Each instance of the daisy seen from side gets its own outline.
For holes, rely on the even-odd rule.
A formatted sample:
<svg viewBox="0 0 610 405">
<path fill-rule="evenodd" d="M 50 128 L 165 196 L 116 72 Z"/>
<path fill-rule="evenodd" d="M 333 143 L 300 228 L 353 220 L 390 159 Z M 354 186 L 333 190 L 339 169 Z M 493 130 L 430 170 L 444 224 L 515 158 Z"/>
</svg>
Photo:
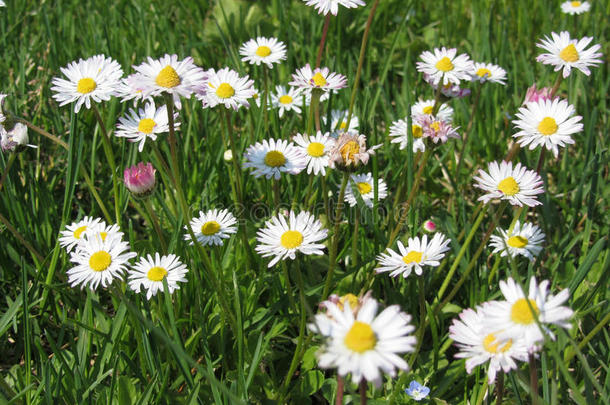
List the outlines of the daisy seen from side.
<svg viewBox="0 0 610 405">
<path fill-rule="evenodd" d="M 433 98 L 428 100 L 420 100 L 415 103 L 411 108 L 411 116 L 414 117 L 420 115 L 426 115 L 433 116 L 434 107 L 435 101 Z M 439 119 L 444 121 L 451 122 L 452 120 L 454 111 L 453 108 L 446 103 L 442 103 L 439 108 L 437 112 L 434 116 Z"/>
<path fill-rule="evenodd" d="M 505 70 L 499 66 L 489 63 L 482 63 L 476 62 L 473 64 L 473 68 L 471 72 L 471 80 L 483 83 L 486 82 L 496 83 L 504 85 L 507 83 L 505 82 L 507 74 Z"/>
<path fill-rule="evenodd" d="M 402 150 L 406 148 L 408 144 L 408 128 L 407 117 L 403 119 L 393 122 L 389 130 L 389 136 L 392 138 L 390 143 L 399 143 L 399 149 Z M 413 137 L 413 152 L 415 153 L 418 151 L 424 152 L 426 148 L 423 136 L 422 126 L 415 122 L 411 126 L 411 133 Z"/>
</svg>

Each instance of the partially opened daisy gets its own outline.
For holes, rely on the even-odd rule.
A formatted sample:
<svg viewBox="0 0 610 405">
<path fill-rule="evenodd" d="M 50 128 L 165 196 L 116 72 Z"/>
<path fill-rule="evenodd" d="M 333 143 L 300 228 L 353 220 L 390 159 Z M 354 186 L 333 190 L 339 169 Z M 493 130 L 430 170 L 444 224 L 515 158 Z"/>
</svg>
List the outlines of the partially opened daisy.
<svg viewBox="0 0 610 405">
<path fill-rule="evenodd" d="M 414 104 L 411 108 L 411 116 L 414 117 L 420 115 L 428 115 L 432 117 L 435 103 L 435 99 L 430 99 L 428 100 L 420 100 Z M 452 120 L 454 111 L 452 107 L 445 103 L 440 105 L 437 113 L 433 116 L 439 119 L 444 121 L 451 122 Z"/>
<path fill-rule="evenodd" d="M 554 71 L 558 71 L 562 69 L 564 78 L 569 76 L 572 68 L 578 69 L 586 75 L 590 75 L 589 66 L 594 66 L 602 63 L 601 57 L 602 53 L 597 52 L 602 45 L 596 44 L 587 49 L 585 49 L 593 39 L 592 37 L 584 37 L 580 39 L 571 39 L 568 31 L 563 31 L 558 34 L 552 32 L 550 37 L 545 37 L 537 46 L 547 51 L 537 57 L 537 61 L 546 64 L 554 65 Z"/>
<path fill-rule="evenodd" d="M 138 150 L 142 153 L 146 139 L 156 140 L 158 135 L 169 131 L 167 107 L 163 104 L 160 108 L 155 108 L 155 103 L 151 101 L 137 111 L 132 109 L 122 117 L 120 117 L 115 134 L 118 137 L 125 137 L 131 142 L 138 142 Z M 181 124 L 177 121 L 179 113 L 174 113 L 174 128 L 177 130 Z"/>
<path fill-rule="evenodd" d="M 436 144 L 437 142 L 446 143 L 449 138 L 461 138 L 457 131 L 460 127 L 453 127 L 450 121 L 445 121 L 436 117 L 428 115 L 420 115 L 415 117 L 415 123 L 421 127 L 423 137 L 428 138 Z"/>
<path fill-rule="evenodd" d="M 485 191 L 487 193 L 477 199 L 486 203 L 494 199 L 508 200 L 511 205 L 516 205 L 521 206 L 526 205 L 532 207 L 541 204 L 537 199 L 537 195 L 544 192 L 542 179 L 534 170 L 528 170 L 518 162 L 514 168 L 512 162 L 501 161 L 500 164 L 493 162 L 489 163 L 487 172 L 479 169 L 479 176 L 473 177 L 476 182 L 475 186 Z"/>
<path fill-rule="evenodd" d="M 372 208 L 374 200 L 375 186 L 374 178 L 370 172 L 366 174 L 358 174 L 356 175 L 352 174 L 346 188 L 344 198 L 347 203 L 352 207 L 356 205 L 358 200 L 356 194 L 361 198 L 367 207 Z M 379 202 L 387 196 L 387 186 L 384 180 L 378 177 L 377 190 Z"/>
<path fill-rule="evenodd" d="M 537 351 L 538 344 L 545 338 L 536 321 L 536 317 L 548 336 L 554 340 L 554 334 L 548 329 L 548 325 L 556 325 L 568 329 L 572 327 L 569 321 L 574 312 L 568 307 L 560 305 L 569 299 L 569 292 L 566 288 L 556 295 L 549 295 L 549 281 L 545 280 L 538 284 L 534 276 L 530 280 L 528 296 L 526 296 L 520 286 L 510 277 L 506 282 L 500 281 L 500 288 L 506 301 L 493 301 L 488 303 L 483 307 L 485 318 L 485 326 L 486 330 L 500 331 L 496 334 L 499 339 L 523 339 L 529 351 Z"/>
<path fill-rule="evenodd" d="M 485 323 L 485 316 L 481 307 L 475 310 L 468 308 L 460 313 L 459 319 L 454 319 L 449 329 L 449 336 L 456 344 L 460 350 L 454 357 L 467 359 L 465 363 L 467 372 L 471 374 L 475 367 L 485 363 L 489 363 L 487 372 L 489 384 L 493 383 L 499 370 L 506 373 L 518 368 L 516 361 L 528 361 L 528 348 L 523 340 L 519 339 L 498 340 L 497 331 L 488 329 Z"/>
<path fill-rule="evenodd" d="M 410 324 L 411 316 L 401 311 L 398 305 L 389 306 L 377 315 L 378 302 L 372 298 L 365 301 L 355 315 L 347 301 L 342 308 L 332 303 L 327 304 L 327 313 L 330 321 L 329 336 L 325 337 L 325 342 L 318 354 L 318 366 L 322 368 L 336 368 L 338 375 L 344 377 L 351 373 L 352 382 L 357 384 L 363 381 L 373 382 L 378 387 L 382 382 L 382 375 L 387 374 L 391 377 L 396 376 L 396 370 L 408 370 L 408 365 L 400 354 L 414 351 L 417 339 L 410 334 L 416 329 Z"/>
<path fill-rule="evenodd" d="M 326 176 L 326 169 L 329 165 L 329 153 L 336 141 L 329 134 L 318 131 L 315 136 L 309 136 L 306 134 L 297 134 L 293 139 L 302 153 L 306 157 L 307 165 L 307 174 L 313 173 L 315 175 L 321 174 Z"/>
<path fill-rule="evenodd" d="M 146 87 L 140 77 L 138 73 L 134 73 L 122 79 L 121 80 L 117 87 L 116 94 L 117 97 L 120 97 L 122 102 L 133 100 L 134 105 L 143 100 L 152 101 L 152 97 L 150 94 L 146 95 L 145 91 Z"/>
<path fill-rule="evenodd" d="M 564 1 L 561 5 L 562 12 L 567 14 L 574 15 L 581 14 L 589 11 L 591 6 L 589 2 L 585 1 Z"/>
<path fill-rule="evenodd" d="M 406 148 L 408 144 L 408 130 L 407 117 L 403 119 L 393 122 L 389 130 L 389 136 L 392 138 L 390 143 L 399 143 L 399 149 L 402 150 Z M 411 129 L 411 133 L 413 137 L 413 152 L 415 153 L 418 151 L 425 152 L 425 145 L 422 127 L 417 122 L 413 122 Z"/>
<path fill-rule="evenodd" d="M 501 257 L 509 255 L 514 258 L 518 255 L 522 255 L 531 260 L 541 252 L 542 248 L 541 244 L 545 241 L 545 235 L 538 226 L 531 223 L 521 223 L 517 220 L 511 233 L 502 229 L 499 229 L 500 236 L 494 235 L 491 236 L 490 245 L 494 248 L 493 253 L 501 252 Z"/>
<path fill-rule="evenodd" d="M 60 236 L 59 240 L 60 246 L 64 247 L 69 254 L 73 249 L 81 240 L 81 238 L 87 230 L 102 231 L 106 226 L 105 222 L 100 218 L 96 218 L 85 216 L 82 220 L 73 223 L 67 226 L 65 230 L 60 232 Z"/>
<path fill-rule="evenodd" d="M 272 178 L 279 179 L 282 172 L 294 175 L 300 173 L 307 165 L 307 159 L 300 149 L 290 142 L 282 140 L 269 139 L 248 147 L 244 155 L 245 159 L 243 166 L 245 168 L 254 168 L 252 174 L 256 177 L 264 176 L 268 179 Z"/>
<path fill-rule="evenodd" d="M 178 283 L 187 281 L 185 276 L 188 271 L 186 265 L 181 262 L 179 257 L 173 254 L 165 256 L 161 256 L 156 252 L 154 257 L 149 254 L 147 257 L 141 257 L 138 263 L 136 263 L 128 273 L 128 286 L 138 294 L 141 289 L 146 290 L 146 297 L 148 300 L 159 291 L 164 292 L 164 287 L 163 281 L 165 278 L 170 294 L 181 287 Z"/>
<path fill-rule="evenodd" d="M 505 85 L 506 75 L 506 71 L 500 67 L 496 65 L 489 63 L 481 63 L 477 62 L 473 64 L 473 68 L 471 72 L 472 81 L 477 81 L 482 83 L 487 82 L 497 83 Z"/>
<path fill-rule="evenodd" d="M 421 62 L 416 63 L 418 71 L 429 75 L 429 78 L 432 83 L 446 85 L 450 83 L 459 84 L 461 80 L 470 80 L 470 73 L 472 69 L 472 64 L 468 55 L 464 54 L 456 55 L 458 51 L 454 48 L 447 49 L 443 47 L 441 48 L 435 48 L 433 52 L 425 51 L 420 55 Z"/>
<path fill-rule="evenodd" d="M 349 124 L 349 128 L 347 122 L 348 114 L 348 110 L 331 110 L 331 120 L 330 131 L 335 134 L 337 134 L 345 132 L 350 133 L 358 133 L 359 121 L 358 116 L 352 115 Z M 324 124 L 326 124 L 327 118 L 323 117 Z"/>
<path fill-rule="evenodd" d="M 111 97 L 115 95 L 123 74 L 121 66 L 114 60 L 103 55 L 96 55 L 85 60 L 81 59 L 75 62 L 72 62 L 64 68 L 60 68 L 66 79 L 58 77 L 53 78 L 51 90 L 55 93 L 52 97 L 62 106 L 67 104 L 74 103 L 74 112 L 78 114 L 83 104 L 87 109 L 91 108 L 92 101 L 96 103 L 103 101 L 108 101 Z"/>
<path fill-rule="evenodd" d="M 278 63 L 286 59 L 286 47 L 284 43 L 274 38 L 257 37 L 256 39 L 251 39 L 242 45 L 239 52 L 242 57 L 242 61 L 252 64 L 260 65 L 262 63 L 266 64 L 269 69 L 273 68 L 273 63 Z"/>
<path fill-rule="evenodd" d="M 566 101 L 558 98 L 552 100 L 547 99 L 535 102 L 531 102 L 520 108 L 516 116 L 518 119 L 512 122 L 520 131 L 513 135 L 521 146 L 529 146 L 530 151 L 538 146 L 542 146 L 553 152 L 554 156 L 558 157 L 558 147 L 563 147 L 567 144 L 575 144 L 570 135 L 583 131 L 582 117 L 575 114 L 575 108 Z"/>
<path fill-rule="evenodd" d="M 323 255 L 323 250 L 325 246 L 320 242 L 327 237 L 327 230 L 323 228 L 321 222 L 308 212 L 300 212 L 298 215 L 291 210 L 287 218 L 280 213 L 266 222 L 264 228 L 258 230 L 257 235 L 258 246 L 254 249 L 264 257 L 274 256 L 268 267 L 274 266 L 277 262 L 289 258 L 294 261 L 297 252 L 307 255 Z"/>
<path fill-rule="evenodd" d="M 378 273 L 389 272 L 391 277 L 401 275 L 406 279 L 414 269 L 416 275 L 422 275 L 424 266 L 437 267 L 449 249 L 448 246 L 451 240 L 446 238 L 442 233 L 435 233 L 429 242 L 426 234 L 420 239 L 417 237 L 409 238 L 406 248 L 401 241 L 397 241 L 398 253 L 391 249 L 387 249 L 387 253 L 383 253 L 377 256 L 380 265 L 374 270 Z"/>
<path fill-rule="evenodd" d="M 237 233 L 237 221 L 233 214 L 226 209 L 213 209 L 206 212 L 200 211 L 199 216 L 194 218 L 190 221 L 190 225 L 197 240 L 197 242 L 204 246 L 213 245 L 221 246 L 224 242 L 224 239 L 228 239 L 231 235 Z M 191 246 L 193 243 L 190 235 L 187 231 L 184 236 L 185 240 L 190 241 Z"/>
<path fill-rule="evenodd" d="M 104 239 L 98 234 L 85 234 L 82 241 L 78 245 L 76 251 L 71 253 L 70 261 L 75 265 L 67 271 L 68 277 L 68 281 L 72 288 L 81 284 L 81 289 L 87 286 L 93 291 L 101 284 L 104 288 L 111 284 L 114 279 L 121 277 L 129 265 L 129 260 L 137 255 L 129 250 L 129 243 L 122 241 L 120 237 L 111 237 L 110 235 Z"/>
<path fill-rule="evenodd" d="M 343 6 L 347 8 L 354 8 L 365 5 L 365 2 L 362 0 L 302 0 L 309 6 L 313 6 L 317 10 L 319 14 L 327 15 L 329 12 L 336 16 L 338 12 L 338 7 L 339 5 Z"/>
<path fill-rule="evenodd" d="M 292 75 L 293 79 L 289 84 L 305 91 L 310 92 L 315 89 L 327 92 L 334 90 L 338 90 L 347 86 L 347 78 L 339 73 L 331 72 L 327 67 L 312 69 L 308 63 L 305 67 L 299 69 Z"/>
<path fill-rule="evenodd" d="M 337 140 L 334 146 L 330 152 L 330 167 L 348 171 L 352 171 L 358 168 L 359 166 L 367 164 L 370 157 L 375 154 L 375 150 L 381 147 L 381 144 L 372 146 L 367 149 L 366 140 L 366 136 L 355 133 L 342 133 Z"/>
<path fill-rule="evenodd" d="M 286 111 L 294 111 L 297 113 L 301 113 L 301 107 L 303 103 L 302 95 L 301 97 L 299 90 L 293 87 L 289 87 L 288 89 L 284 86 L 276 86 L 276 92 L 271 94 L 271 100 L 273 108 L 278 108 L 279 117 L 281 118 Z"/>
<path fill-rule="evenodd" d="M 252 98 L 254 94 L 253 82 L 248 76 L 240 77 L 237 72 L 228 68 L 224 68 L 216 72 L 208 71 L 208 77 L 203 88 L 197 90 L 197 98 L 201 100 L 205 107 L 214 107 L 221 104 L 228 108 L 238 109 L 242 106 L 249 107 L 248 99 Z"/>
</svg>

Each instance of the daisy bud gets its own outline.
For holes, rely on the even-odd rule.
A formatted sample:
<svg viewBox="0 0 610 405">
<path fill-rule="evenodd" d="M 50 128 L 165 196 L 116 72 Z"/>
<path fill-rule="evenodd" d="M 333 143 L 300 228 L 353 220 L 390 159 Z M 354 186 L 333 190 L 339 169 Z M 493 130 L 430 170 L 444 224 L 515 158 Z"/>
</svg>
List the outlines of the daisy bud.
<svg viewBox="0 0 610 405">
<path fill-rule="evenodd" d="M 232 151 L 230 150 L 226 150 L 223 155 L 223 159 L 227 162 L 231 162 L 233 158 Z"/>
<path fill-rule="evenodd" d="M 436 230 L 436 225 L 432 220 L 428 220 L 424 222 L 423 227 L 425 231 L 430 232 L 435 232 Z"/>
<path fill-rule="evenodd" d="M 124 182 L 126 187 L 135 197 L 142 198 L 148 197 L 154 189 L 156 181 L 155 180 L 155 170 L 150 162 L 145 164 L 141 162 L 130 168 L 126 168 L 124 172 Z"/>
<path fill-rule="evenodd" d="M 37 146 L 27 144 L 29 140 L 28 135 L 28 130 L 27 126 L 21 123 L 17 123 L 10 131 L 6 131 L 3 127 L 0 126 L 0 145 L 3 151 L 12 151 L 20 152 L 27 146 L 34 148 Z"/>
<path fill-rule="evenodd" d="M 526 95 L 523 104 L 540 101 L 551 100 L 551 88 L 546 87 L 540 88 L 542 89 L 537 89 L 535 82 L 532 86 L 527 89 Z"/>
</svg>

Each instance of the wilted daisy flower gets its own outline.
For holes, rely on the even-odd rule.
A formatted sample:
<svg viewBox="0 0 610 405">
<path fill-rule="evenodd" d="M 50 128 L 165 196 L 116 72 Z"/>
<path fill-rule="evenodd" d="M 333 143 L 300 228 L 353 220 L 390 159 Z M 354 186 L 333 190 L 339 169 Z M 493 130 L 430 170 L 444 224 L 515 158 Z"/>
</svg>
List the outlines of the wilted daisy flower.
<svg viewBox="0 0 610 405">
<path fill-rule="evenodd" d="M 256 177 L 264 176 L 268 179 L 272 178 L 279 179 L 282 172 L 294 175 L 300 173 L 307 165 L 307 158 L 295 145 L 285 140 L 281 140 L 269 139 L 248 147 L 244 155 L 245 159 L 243 166 L 245 168 L 254 168 L 252 174 Z"/>
<path fill-rule="evenodd" d="M 411 116 L 414 117 L 421 115 L 427 115 L 432 116 L 434 108 L 435 100 L 430 99 L 428 100 L 420 100 L 414 104 L 411 108 Z M 436 118 L 444 121 L 451 122 L 453 115 L 454 111 L 452 107 L 445 103 L 440 105 L 440 106 L 435 116 Z"/>
<path fill-rule="evenodd" d="M 307 92 L 310 92 L 315 89 L 327 92 L 340 89 L 346 87 L 347 83 L 346 76 L 333 72 L 332 74 L 328 68 L 316 68 L 312 70 L 311 66 L 308 64 L 304 67 L 297 70 L 295 74 L 292 74 L 293 80 L 289 84 Z"/>
<path fill-rule="evenodd" d="M 601 60 L 602 53 L 597 52 L 602 46 L 598 44 L 594 45 L 587 49 L 585 49 L 592 40 L 592 37 L 584 37 L 580 40 L 574 39 L 570 39 L 570 34 L 566 31 L 562 31 L 559 35 L 553 32 L 551 34 L 551 38 L 545 37 L 537 46 L 549 52 L 542 54 L 537 57 L 537 61 L 546 64 L 554 65 L 554 71 L 558 71 L 562 69 L 564 78 L 569 76 L 572 68 L 576 68 L 588 76 L 590 73 L 589 66 L 594 66 L 603 62 Z"/>
<path fill-rule="evenodd" d="M 479 169 L 479 176 L 475 176 L 476 184 L 474 185 L 488 193 L 477 199 L 486 203 L 493 199 L 507 200 L 513 205 L 517 205 L 521 206 L 524 204 L 531 207 L 541 204 L 537 199 L 536 195 L 544 192 L 542 179 L 534 170 L 528 170 L 519 163 L 513 168 L 512 162 L 503 161 L 499 164 L 495 162 L 489 163 L 488 168 L 489 173 Z"/>
<path fill-rule="evenodd" d="M 194 218 L 190 221 L 190 225 L 197 240 L 202 246 L 215 245 L 219 246 L 223 245 L 223 239 L 226 239 L 237 232 L 237 219 L 226 209 L 220 210 L 214 209 L 206 212 L 200 211 L 198 217 Z M 188 231 L 184 236 L 184 240 L 191 241 L 189 245 L 194 245 Z"/>
<path fill-rule="evenodd" d="M 355 134 L 344 133 L 340 135 L 330 153 L 330 167 L 348 171 L 356 169 L 358 166 L 367 164 L 369 159 L 381 145 L 377 145 L 370 147 L 367 151 L 366 140 L 366 136 Z"/>
<path fill-rule="evenodd" d="M 146 297 L 148 300 L 159 291 L 163 292 L 164 288 L 163 281 L 165 278 L 167 283 L 170 295 L 175 290 L 180 288 L 177 282 L 187 282 L 185 276 L 188 271 L 186 265 L 181 262 L 179 257 L 173 254 L 165 256 L 161 256 L 156 252 L 154 258 L 150 254 L 145 257 L 141 257 L 138 263 L 136 263 L 128 273 L 128 286 L 138 294 L 142 288 L 146 290 Z"/>
<path fill-rule="evenodd" d="M 279 109 L 279 117 L 281 118 L 284 114 L 285 111 L 289 111 L 293 110 L 297 113 L 301 113 L 302 99 L 299 90 L 293 87 L 289 87 L 287 91 L 286 86 L 276 86 L 276 93 L 271 95 L 272 106 Z"/>
<path fill-rule="evenodd" d="M 421 240 L 417 237 L 409 238 L 407 248 L 399 240 L 397 243 L 399 254 L 391 249 L 387 249 L 387 253 L 382 253 L 376 257 L 380 264 L 375 270 L 377 273 L 390 272 L 391 278 L 401 274 L 405 279 L 410 275 L 413 268 L 417 276 L 422 275 L 424 265 L 434 267 L 439 266 L 441 260 L 445 255 L 444 253 L 449 250 L 448 246 L 451 240 L 446 238 L 442 233 L 436 233 L 428 243 L 428 238 L 425 234 Z"/>
<path fill-rule="evenodd" d="M 322 368 L 337 368 L 337 374 L 343 377 L 350 373 L 353 383 L 357 384 L 363 381 L 373 382 L 377 386 L 381 385 L 383 372 L 392 377 L 396 376 L 396 369 L 407 371 L 409 366 L 399 354 L 413 351 L 416 343 L 416 338 L 410 335 L 416 328 L 410 324 L 411 316 L 401 311 L 397 305 L 389 306 L 377 316 L 378 302 L 373 298 L 366 300 L 358 312 L 354 314 L 349 304 L 345 303 L 342 310 L 336 305 L 331 303 L 327 307 L 327 313 L 332 323 L 326 342 L 318 354 L 318 365 Z"/>
<path fill-rule="evenodd" d="M 569 290 L 565 289 L 555 296 L 548 294 L 549 281 L 545 280 L 538 285 L 536 280 L 533 276 L 530 280 L 528 297 L 526 297 L 520 286 L 510 277 L 506 282 L 500 281 L 500 288 L 506 301 L 493 301 L 486 304 L 483 308 L 485 317 L 484 324 L 486 330 L 501 331 L 496 334 L 499 339 L 510 339 L 517 340 L 522 338 L 529 351 L 535 351 L 539 342 L 543 340 L 543 335 L 535 319 L 536 317 L 549 336 L 554 340 L 554 335 L 548 330 L 547 325 L 553 324 L 569 329 L 571 325 L 569 319 L 573 313 L 571 308 L 560 305 L 569 299 Z"/>
<path fill-rule="evenodd" d="M 354 8 L 365 5 L 365 2 L 362 0 L 302 0 L 309 6 L 314 6 L 319 14 L 327 15 L 329 12 L 336 16 L 338 12 L 338 6 L 341 5 L 347 8 Z"/>
<path fill-rule="evenodd" d="M 349 126 L 349 129 L 347 125 L 348 110 L 331 110 L 331 122 L 330 131 L 337 134 L 345 132 L 350 133 L 357 133 L 358 131 L 359 121 L 357 116 L 352 115 Z M 324 124 L 326 124 L 327 118 L 323 117 Z"/>
<path fill-rule="evenodd" d="M 112 283 L 115 278 L 120 277 L 127 268 L 130 259 L 136 256 L 136 253 L 129 252 L 129 243 L 122 241 L 120 237 L 108 235 L 104 240 L 101 235 L 85 233 L 75 252 L 71 253 L 70 261 L 76 265 L 67 271 L 69 284 L 73 287 L 81 284 L 81 289 L 88 285 L 91 290 L 95 290 L 100 283 L 104 288 Z"/>
<path fill-rule="evenodd" d="M 286 59 L 286 47 L 284 43 L 274 38 L 257 37 L 256 39 L 251 39 L 242 45 L 240 49 L 240 54 L 242 57 L 242 61 L 252 64 L 260 65 L 262 63 L 266 64 L 269 69 L 273 68 L 273 64 Z"/>
<path fill-rule="evenodd" d="M 522 146 L 530 145 L 529 148 L 531 150 L 540 145 L 553 152 L 554 156 L 558 157 L 558 146 L 564 147 L 567 144 L 573 144 L 574 140 L 569 135 L 583 131 L 582 116 L 575 115 L 575 108 L 566 101 L 558 98 L 554 100 L 543 100 L 536 102 L 531 102 L 520 108 L 516 116 L 518 119 L 512 122 L 520 131 L 512 136 L 519 139 L 516 141 Z"/>
<path fill-rule="evenodd" d="M 68 80 L 58 77 L 53 78 L 51 90 L 55 93 L 52 97 L 59 102 L 61 106 L 71 103 L 75 103 L 74 112 L 78 114 L 83 103 L 87 109 L 91 108 L 91 101 L 96 103 L 109 100 L 115 94 L 123 74 L 122 68 L 116 61 L 103 55 L 96 55 L 85 60 L 80 59 L 76 62 L 72 62 L 64 68 L 59 68 Z"/>
<path fill-rule="evenodd" d="M 406 148 L 408 144 L 408 129 L 407 118 L 393 122 L 389 131 L 389 136 L 392 137 L 391 143 L 399 143 L 399 149 L 402 150 Z M 425 149 L 425 145 L 422 127 L 416 122 L 412 122 L 411 131 L 413 138 L 413 151 L 415 154 L 418 150 L 424 153 Z"/>
<path fill-rule="evenodd" d="M 99 231 L 103 230 L 106 226 L 105 222 L 100 218 L 95 218 L 86 216 L 81 220 L 70 225 L 66 226 L 66 230 L 60 232 L 60 236 L 59 240 L 60 246 L 64 247 L 68 253 L 81 241 L 81 238 L 87 230 Z"/>
<path fill-rule="evenodd" d="M 472 81 L 487 82 L 497 83 L 505 85 L 506 75 L 506 71 L 500 67 L 496 65 L 488 63 L 479 63 L 477 62 L 473 64 L 473 68 L 471 74 Z"/>
<path fill-rule="evenodd" d="M 374 178 L 370 172 L 366 174 L 351 175 L 345 191 L 345 201 L 352 207 L 357 205 L 357 198 L 352 189 L 356 189 L 366 206 L 370 208 L 373 208 L 374 192 Z M 378 200 L 380 201 L 387 196 L 387 186 L 384 180 L 378 177 Z"/>
<path fill-rule="evenodd" d="M 254 96 L 253 81 L 247 76 L 243 77 L 239 77 L 238 73 L 228 68 L 224 68 L 216 72 L 208 71 L 208 77 L 203 87 L 199 88 L 196 95 L 203 103 L 205 107 L 214 107 L 221 104 L 228 108 L 232 108 L 236 110 L 242 106 L 249 107 L 248 99 Z"/>
<path fill-rule="evenodd" d="M 541 231 L 539 227 L 530 223 L 526 223 L 522 224 L 517 220 L 514 226 L 513 230 L 510 234 L 502 229 L 499 228 L 500 236 L 492 235 L 490 245 L 494 248 L 493 253 L 501 252 L 501 258 L 509 254 L 513 258 L 520 254 L 531 260 L 540 253 L 542 249 L 541 245 L 545 239 L 545 234 Z"/>
<path fill-rule="evenodd" d="M 453 127 L 451 123 L 429 115 L 416 116 L 415 119 L 418 125 L 421 126 L 423 137 L 431 139 L 435 144 L 439 142 L 446 143 L 449 138 L 461 138 L 457 132 L 460 127 Z"/>
<path fill-rule="evenodd" d="M 561 5 L 562 12 L 573 15 L 577 14 L 581 14 L 589 11 L 591 6 L 589 2 L 585 1 L 564 1 Z"/>
<path fill-rule="evenodd" d="M 309 136 L 306 134 L 297 134 L 293 139 L 302 153 L 306 157 L 307 165 L 307 174 L 313 173 L 315 175 L 321 174 L 326 176 L 326 169 L 329 165 L 329 153 L 336 141 L 327 133 L 322 134 L 319 130 L 315 136 Z"/>
<path fill-rule="evenodd" d="M 12 129 L 7 131 L 0 123 L 0 148 L 4 151 L 19 152 L 25 149 L 25 147 L 36 148 L 38 147 L 35 145 L 29 144 L 28 127 L 24 124 L 20 123 L 16 123 Z"/>
<path fill-rule="evenodd" d="M 454 340 L 460 351 L 454 357 L 467 359 L 465 364 L 467 372 L 470 374 L 476 366 L 489 362 L 488 369 L 488 383 L 493 383 L 498 371 L 509 372 L 517 367 L 515 360 L 528 361 L 528 349 L 523 340 L 517 339 L 499 340 L 495 329 L 486 328 L 484 312 L 480 307 L 475 310 L 468 308 L 460 313 L 459 320 L 455 318 L 449 329 L 449 337 Z"/>
<path fill-rule="evenodd" d="M 257 233 L 257 240 L 259 243 L 255 249 L 263 257 L 275 256 L 267 266 L 271 267 L 279 261 L 288 258 L 294 260 L 297 252 L 307 255 L 323 255 L 323 250 L 325 246 L 319 242 L 327 237 L 327 230 L 322 228 L 321 222 L 308 212 L 301 212 L 297 215 L 291 210 L 287 219 L 282 213 L 265 222 L 265 228 L 259 229 Z"/>
<path fill-rule="evenodd" d="M 146 140 L 149 138 L 155 142 L 158 134 L 167 133 L 169 130 L 167 107 L 164 105 L 155 109 L 155 103 L 151 101 L 137 111 L 132 109 L 122 117 L 120 117 L 115 134 L 118 137 L 125 137 L 131 142 L 139 142 L 138 149 L 141 153 Z M 178 121 L 178 113 L 174 113 L 174 127 L 176 131 L 180 125 Z"/>
<path fill-rule="evenodd" d="M 430 390 L 431 389 L 427 387 L 414 380 L 410 382 L 409 387 L 405 389 L 405 393 L 409 395 L 414 401 L 419 401 L 425 398 L 429 395 Z"/>
<path fill-rule="evenodd" d="M 470 72 L 472 69 L 472 64 L 468 55 L 464 54 L 456 55 L 457 50 L 454 48 L 447 49 L 443 46 L 441 49 L 435 48 L 434 52 L 424 51 L 420 56 L 421 62 L 416 63 L 418 71 L 429 75 L 430 80 L 435 84 L 439 84 L 446 85 L 450 83 L 459 84 L 461 80 L 470 80 Z"/>
</svg>

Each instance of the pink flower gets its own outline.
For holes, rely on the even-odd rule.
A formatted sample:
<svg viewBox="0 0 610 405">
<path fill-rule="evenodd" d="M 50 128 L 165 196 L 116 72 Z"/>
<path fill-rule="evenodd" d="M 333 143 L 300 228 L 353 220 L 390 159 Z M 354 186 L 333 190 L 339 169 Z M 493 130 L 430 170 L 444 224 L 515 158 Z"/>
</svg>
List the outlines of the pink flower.
<svg viewBox="0 0 610 405">
<path fill-rule="evenodd" d="M 155 170 L 150 162 L 145 164 L 141 162 L 130 168 L 126 168 L 124 172 L 124 183 L 128 190 L 136 197 L 146 197 L 151 194 L 155 186 Z"/>
<path fill-rule="evenodd" d="M 423 225 L 424 230 L 428 232 L 434 232 L 436 229 L 437 228 L 435 223 L 431 220 L 426 220 Z"/>
<path fill-rule="evenodd" d="M 422 128 L 423 136 L 431 139 L 435 143 L 441 142 L 442 143 L 446 143 L 449 138 L 458 138 L 460 137 L 456 130 L 460 127 L 455 128 L 448 122 L 429 115 L 419 115 L 416 117 L 416 121 Z"/>
<path fill-rule="evenodd" d="M 524 104 L 531 102 L 536 102 L 540 101 L 551 100 L 558 97 L 551 98 L 552 88 L 544 87 L 538 90 L 535 83 L 530 87 L 528 88 L 526 94 L 525 99 L 523 103 Z"/>
</svg>

